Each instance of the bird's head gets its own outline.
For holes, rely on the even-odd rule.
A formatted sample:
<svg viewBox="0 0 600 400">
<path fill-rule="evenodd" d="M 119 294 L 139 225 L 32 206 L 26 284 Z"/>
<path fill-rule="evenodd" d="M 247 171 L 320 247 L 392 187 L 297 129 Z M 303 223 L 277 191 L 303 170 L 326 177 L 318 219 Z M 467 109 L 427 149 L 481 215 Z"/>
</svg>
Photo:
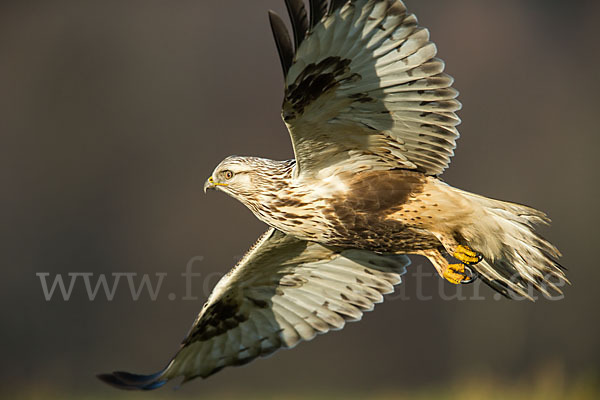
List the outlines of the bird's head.
<svg viewBox="0 0 600 400">
<path fill-rule="evenodd" d="M 207 180 L 204 185 L 205 192 L 209 189 L 216 189 L 222 191 L 239 200 L 246 203 L 249 198 L 257 198 L 257 195 L 274 189 L 273 185 L 278 186 L 283 183 L 283 178 L 289 177 L 293 164 L 289 161 L 275 161 L 261 158 L 253 157 L 229 156 L 217 165 L 212 174 Z"/>
<path fill-rule="evenodd" d="M 254 171 L 252 159 L 248 157 L 230 156 L 221 161 L 214 170 L 211 176 L 205 181 L 204 188 L 205 193 L 209 189 L 217 189 L 225 192 L 231 195 L 249 189 L 252 184 L 252 175 Z"/>
</svg>

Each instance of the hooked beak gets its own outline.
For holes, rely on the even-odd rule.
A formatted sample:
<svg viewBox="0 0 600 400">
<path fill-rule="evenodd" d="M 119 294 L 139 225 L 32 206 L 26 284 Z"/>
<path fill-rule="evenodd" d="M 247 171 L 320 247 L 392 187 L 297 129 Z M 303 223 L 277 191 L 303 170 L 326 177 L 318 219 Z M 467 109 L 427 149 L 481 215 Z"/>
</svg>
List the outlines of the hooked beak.
<svg viewBox="0 0 600 400">
<path fill-rule="evenodd" d="M 204 193 L 206 193 L 208 189 L 214 189 L 216 185 L 215 184 L 212 176 L 206 180 L 206 181 L 203 187 L 204 191 Z"/>
<path fill-rule="evenodd" d="M 212 176 L 208 178 L 204 185 L 204 192 L 206 193 L 208 189 L 214 189 L 218 186 L 228 186 L 228 184 L 215 182 Z"/>
</svg>

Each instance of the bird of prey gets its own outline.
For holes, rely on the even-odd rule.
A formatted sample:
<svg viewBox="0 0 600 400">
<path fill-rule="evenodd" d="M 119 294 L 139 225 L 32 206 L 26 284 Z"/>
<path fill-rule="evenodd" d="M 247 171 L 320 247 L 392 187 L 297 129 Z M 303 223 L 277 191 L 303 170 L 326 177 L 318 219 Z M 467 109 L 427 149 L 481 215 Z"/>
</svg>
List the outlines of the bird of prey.
<svg viewBox="0 0 600 400">
<path fill-rule="evenodd" d="M 543 212 L 524 206 L 487 198 L 446 185 L 439 177 L 451 160 L 458 136 L 458 96 L 429 36 L 400 0 L 311 0 L 309 14 L 302 0 L 286 0 L 293 33 L 291 38 L 281 17 L 270 11 L 269 17 L 284 74 L 285 87 L 282 116 L 291 136 L 295 160 L 279 161 L 253 157 L 229 156 L 217 166 L 203 188 L 220 190 L 242 202 L 262 221 L 271 227 L 245 256 L 215 287 L 178 352 L 163 370 L 147 376 L 122 372 L 100 375 L 103 381 L 123 389 L 154 389 L 179 376 L 187 380 L 210 375 L 229 365 L 240 365 L 284 347 L 289 348 L 320 333 L 343 328 L 345 321 L 357 320 L 397 284 L 408 263 L 405 253 L 427 256 L 441 277 L 455 284 L 467 283 L 479 278 L 506 297 L 530 296 L 530 287 L 547 294 L 549 290 L 560 291 L 556 282 L 566 280 L 556 248 L 534 232 L 534 224 L 550 222 Z"/>
</svg>

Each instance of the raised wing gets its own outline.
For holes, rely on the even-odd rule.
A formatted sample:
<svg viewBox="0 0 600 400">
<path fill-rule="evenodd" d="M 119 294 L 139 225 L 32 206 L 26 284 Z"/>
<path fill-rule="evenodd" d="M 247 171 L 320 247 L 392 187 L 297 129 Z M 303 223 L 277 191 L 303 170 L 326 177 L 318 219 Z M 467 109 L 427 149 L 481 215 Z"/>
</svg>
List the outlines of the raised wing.
<svg viewBox="0 0 600 400">
<path fill-rule="evenodd" d="M 120 372 L 98 376 L 105 382 L 123 389 L 156 389 L 175 377 L 184 377 L 184 382 L 197 377 L 207 377 L 227 366 L 245 364 L 259 356 L 266 356 L 281 348 L 292 348 L 300 341 L 313 339 L 316 335 L 343 328 L 346 321 L 356 321 L 361 319 L 363 312 L 373 310 L 374 304 L 383 301 L 383 294 L 393 292 L 393 285 L 399 283 L 409 261 L 405 255 L 383 256 L 368 251 L 336 249 L 297 239 L 272 229 L 265 233 L 241 261 L 215 287 L 178 352 L 164 369 L 152 375 L 142 375 Z"/>
<path fill-rule="evenodd" d="M 416 17 L 408 12 L 400 0 L 373 0 L 331 1 L 328 12 L 324 13 L 326 1 L 311 1 L 311 16 L 309 25 L 302 0 L 286 0 L 294 33 L 294 47 L 284 24 L 276 14 L 270 13 L 271 24 L 285 75 L 285 93 L 282 116 L 290 132 L 298 166 L 297 174 L 310 175 L 334 173 L 339 170 L 386 169 L 401 168 L 417 170 L 430 175 L 438 175 L 448 166 L 459 135 L 456 126 L 461 122 L 455 113 L 462 106 L 456 99 L 458 92 L 451 87 L 454 79 L 443 73 L 445 63 L 435 57 L 437 51 L 435 45 L 429 41 L 429 31 L 418 26 Z"/>
</svg>

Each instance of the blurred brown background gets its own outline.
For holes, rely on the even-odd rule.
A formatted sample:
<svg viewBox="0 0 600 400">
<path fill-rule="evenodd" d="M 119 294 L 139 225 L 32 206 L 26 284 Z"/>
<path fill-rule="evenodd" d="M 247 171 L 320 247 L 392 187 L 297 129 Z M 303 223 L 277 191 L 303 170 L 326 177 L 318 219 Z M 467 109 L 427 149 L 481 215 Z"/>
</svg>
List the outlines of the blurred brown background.
<svg viewBox="0 0 600 400">
<path fill-rule="evenodd" d="M 220 193 L 202 194 L 202 184 L 219 161 L 230 153 L 284 159 L 294 156 L 279 111 L 282 94 L 282 77 L 266 14 L 268 8 L 284 13 L 283 1 L 104 0 L 6 1 L 0 2 L 0 118 L 2 285 L 1 295 L 2 353 L 0 393 L 27 393 L 29 397 L 91 393 L 106 399 L 118 394 L 95 379 L 94 374 L 119 369 L 147 372 L 159 369 L 175 351 L 206 297 L 200 278 L 193 282 L 197 302 L 179 300 L 186 290 L 181 274 L 192 256 L 205 256 L 193 269 L 205 277 L 226 272 L 266 227 L 240 204 Z M 432 266 L 416 257 L 403 285 L 406 296 L 384 303 L 358 323 L 243 368 L 229 368 L 209 379 L 188 384 L 177 395 L 217 396 L 254 393 L 363 392 L 440 386 L 459 378 L 464 386 L 484 376 L 522 383 L 541 370 L 552 370 L 568 383 L 582 376 L 598 377 L 600 353 L 598 238 L 598 145 L 600 3 L 592 1 L 411 0 L 406 5 L 430 31 L 461 94 L 462 139 L 444 179 L 452 185 L 495 198 L 527 204 L 548 212 L 554 224 L 541 232 L 562 250 L 572 284 L 563 301 L 513 302 L 495 299 L 490 289 L 481 286 L 482 301 L 443 301 L 438 293 L 438 278 L 426 277 L 423 291 L 434 297 L 429 301 L 417 301 L 415 271 L 432 272 Z M 44 299 L 37 272 L 63 273 L 168 272 L 157 301 L 133 301 L 126 286 L 119 287 L 112 302 L 102 296 L 90 302 L 80 281 L 69 301 Z M 144 398 L 177 397 L 168 389 Z M 177 300 L 168 301 L 167 293 L 177 293 Z"/>
</svg>

